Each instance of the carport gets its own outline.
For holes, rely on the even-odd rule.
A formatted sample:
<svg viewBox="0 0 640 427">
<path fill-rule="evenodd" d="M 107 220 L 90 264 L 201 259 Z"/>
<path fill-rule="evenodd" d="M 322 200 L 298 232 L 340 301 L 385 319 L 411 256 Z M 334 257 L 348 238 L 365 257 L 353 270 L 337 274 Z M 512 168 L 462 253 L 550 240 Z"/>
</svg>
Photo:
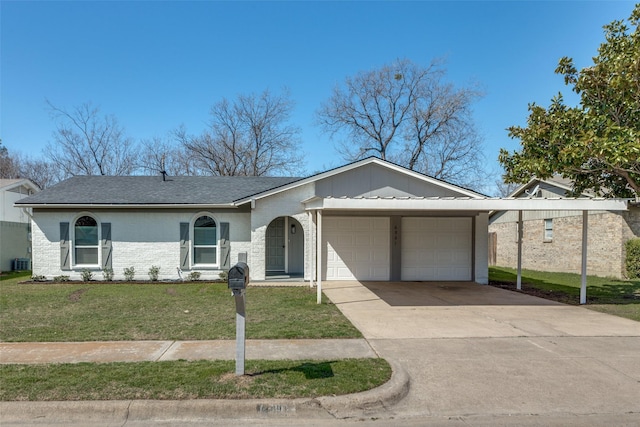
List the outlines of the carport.
<svg viewBox="0 0 640 427">
<path fill-rule="evenodd" d="M 490 211 L 518 211 L 521 223 L 523 211 L 541 211 L 562 210 L 582 212 L 582 276 L 580 304 L 586 303 L 588 211 L 627 211 L 628 199 L 578 198 L 535 198 L 409 197 L 314 197 L 303 202 L 313 227 L 306 251 L 312 268 L 311 285 L 317 285 L 317 302 L 321 302 L 322 280 L 425 281 L 469 281 L 488 284 L 488 215 Z M 517 288 L 521 289 L 522 224 L 518 238 L 518 271 Z"/>
</svg>

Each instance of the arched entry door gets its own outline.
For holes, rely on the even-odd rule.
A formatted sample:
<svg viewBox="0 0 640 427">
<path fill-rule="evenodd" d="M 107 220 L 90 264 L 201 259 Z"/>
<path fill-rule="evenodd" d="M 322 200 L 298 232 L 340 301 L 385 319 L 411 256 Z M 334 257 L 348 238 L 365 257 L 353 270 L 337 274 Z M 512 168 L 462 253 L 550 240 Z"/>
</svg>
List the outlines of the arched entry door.
<svg viewBox="0 0 640 427">
<path fill-rule="evenodd" d="M 265 268 L 267 276 L 275 276 L 286 275 L 295 277 L 304 275 L 304 232 L 299 222 L 291 217 L 280 217 L 273 220 L 267 228 L 265 242 Z"/>
</svg>

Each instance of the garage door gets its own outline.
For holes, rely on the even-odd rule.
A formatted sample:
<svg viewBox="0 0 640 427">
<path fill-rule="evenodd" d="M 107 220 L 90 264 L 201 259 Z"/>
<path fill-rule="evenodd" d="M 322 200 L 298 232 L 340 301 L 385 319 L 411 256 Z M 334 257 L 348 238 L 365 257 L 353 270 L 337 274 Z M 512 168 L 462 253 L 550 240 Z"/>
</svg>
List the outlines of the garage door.
<svg viewBox="0 0 640 427">
<path fill-rule="evenodd" d="M 472 218 L 419 218 L 407 217 L 402 219 L 402 239 L 401 274 L 402 280 L 451 281 L 472 281 Z"/>
<path fill-rule="evenodd" d="M 323 248 L 327 251 L 323 255 L 323 259 L 326 264 L 326 280 L 389 280 L 390 270 L 389 218 L 355 217 L 323 217 Z"/>
</svg>

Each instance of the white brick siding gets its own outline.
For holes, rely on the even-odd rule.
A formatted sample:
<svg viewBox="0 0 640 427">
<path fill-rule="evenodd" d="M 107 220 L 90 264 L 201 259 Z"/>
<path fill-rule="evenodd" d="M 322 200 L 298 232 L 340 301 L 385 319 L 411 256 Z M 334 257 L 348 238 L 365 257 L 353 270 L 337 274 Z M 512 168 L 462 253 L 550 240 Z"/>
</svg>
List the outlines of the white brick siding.
<svg viewBox="0 0 640 427">
<path fill-rule="evenodd" d="M 315 185 L 311 183 L 300 187 L 257 200 L 251 215 L 251 238 L 252 244 L 250 257 L 252 261 L 250 268 L 252 280 L 265 280 L 265 238 L 267 226 L 276 218 L 289 216 L 294 218 L 300 223 L 304 230 L 304 247 L 306 252 L 309 246 L 310 228 L 307 214 L 301 202 L 315 195 Z M 311 257 L 305 256 L 304 278 L 309 281 L 311 268 L 310 262 Z"/>
<path fill-rule="evenodd" d="M 180 246 L 179 223 L 184 222 L 192 222 L 195 216 L 204 212 L 199 210 L 187 211 L 157 210 L 96 210 L 86 212 L 92 214 L 98 221 L 111 223 L 112 239 L 112 261 L 115 281 L 124 279 L 123 268 L 134 267 L 136 274 L 135 279 L 149 280 L 148 273 L 150 266 L 160 266 L 159 280 L 177 279 L 180 259 Z M 60 222 L 69 222 L 71 228 L 79 213 L 75 211 L 36 211 L 34 215 L 33 238 L 34 259 L 33 264 L 33 274 L 45 276 L 50 279 L 59 275 L 68 275 L 73 279 L 80 279 L 82 267 L 74 268 L 70 271 L 61 271 L 60 266 Z M 231 263 L 235 263 L 239 252 L 250 252 L 250 245 L 248 228 L 250 214 L 231 211 L 208 211 L 217 222 L 230 222 Z M 202 274 L 201 279 L 218 279 L 220 269 L 207 269 L 193 268 Z M 102 274 L 97 270 L 94 274 L 95 280 L 102 280 Z"/>
</svg>

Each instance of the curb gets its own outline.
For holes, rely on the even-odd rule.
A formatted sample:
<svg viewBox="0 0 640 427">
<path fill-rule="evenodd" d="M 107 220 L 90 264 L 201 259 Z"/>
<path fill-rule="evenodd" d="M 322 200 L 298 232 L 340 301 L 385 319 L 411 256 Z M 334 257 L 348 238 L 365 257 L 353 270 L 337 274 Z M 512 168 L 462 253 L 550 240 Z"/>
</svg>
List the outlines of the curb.
<svg viewBox="0 0 640 427">
<path fill-rule="evenodd" d="M 388 361 L 392 368 L 392 377 L 388 382 L 374 389 L 358 393 L 339 396 L 324 396 L 316 398 L 227 400 L 219 399 L 185 400 L 166 400 L 63 401 L 49 402 L 0 402 L 0 423 L 58 424 L 86 423 L 123 423 L 127 421 L 205 421 L 214 415 L 218 419 L 304 418 L 309 419 L 338 419 L 358 417 L 370 417 L 374 414 L 384 411 L 405 397 L 409 390 L 410 379 L 405 370 L 393 361 Z"/>
</svg>

